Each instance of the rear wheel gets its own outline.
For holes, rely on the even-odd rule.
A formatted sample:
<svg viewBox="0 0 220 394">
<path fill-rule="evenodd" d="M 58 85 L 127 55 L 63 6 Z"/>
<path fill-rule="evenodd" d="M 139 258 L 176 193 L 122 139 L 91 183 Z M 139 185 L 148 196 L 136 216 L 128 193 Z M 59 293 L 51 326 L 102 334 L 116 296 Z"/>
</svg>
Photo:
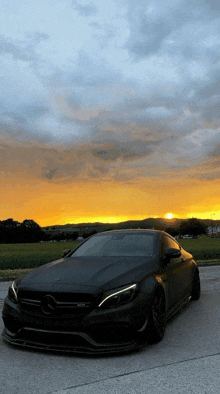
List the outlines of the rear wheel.
<svg viewBox="0 0 220 394">
<path fill-rule="evenodd" d="M 197 269 L 194 274 L 192 285 L 191 299 L 194 301 L 199 299 L 200 297 L 201 290 L 200 279 L 199 272 Z"/>
<path fill-rule="evenodd" d="M 160 341 L 163 337 L 165 333 L 166 325 L 166 307 L 165 296 L 163 292 L 161 291 L 156 294 L 152 302 L 151 307 L 151 311 L 150 320 L 148 328 L 149 328 L 150 340 L 151 343 L 156 343 Z"/>
</svg>

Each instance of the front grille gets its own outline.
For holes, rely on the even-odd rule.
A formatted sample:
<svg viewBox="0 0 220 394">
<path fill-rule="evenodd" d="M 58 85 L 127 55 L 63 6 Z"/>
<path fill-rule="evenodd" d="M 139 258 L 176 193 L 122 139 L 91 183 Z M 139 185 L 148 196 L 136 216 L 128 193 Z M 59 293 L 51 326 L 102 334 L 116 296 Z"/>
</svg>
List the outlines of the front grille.
<svg viewBox="0 0 220 394">
<path fill-rule="evenodd" d="M 47 315 L 47 317 L 61 317 L 70 315 L 73 316 L 85 315 L 94 308 L 94 297 L 90 294 L 70 293 L 52 293 L 28 291 L 20 291 L 18 295 L 18 301 L 22 311 L 26 312 L 32 315 L 44 316 Z M 52 305 L 48 307 L 44 305 L 47 303 L 47 298 L 51 300 Z"/>
</svg>

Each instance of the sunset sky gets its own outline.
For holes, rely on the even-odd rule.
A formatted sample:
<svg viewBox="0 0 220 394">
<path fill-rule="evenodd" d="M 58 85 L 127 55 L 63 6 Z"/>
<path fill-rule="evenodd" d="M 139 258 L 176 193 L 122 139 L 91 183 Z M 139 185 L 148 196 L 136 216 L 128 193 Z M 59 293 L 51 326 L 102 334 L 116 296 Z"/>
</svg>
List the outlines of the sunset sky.
<svg viewBox="0 0 220 394">
<path fill-rule="evenodd" d="M 11 217 L 15 220 L 33 219 L 42 226 L 90 221 L 113 222 L 130 219 L 143 219 L 149 217 L 164 217 L 168 212 L 179 218 L 196 217 L 220 219 L 220 2 L 216 0 L 90 0 L 1 0 L 0 39 L 1 56 L 0 123 L 0 221 Z"/>
</svg>

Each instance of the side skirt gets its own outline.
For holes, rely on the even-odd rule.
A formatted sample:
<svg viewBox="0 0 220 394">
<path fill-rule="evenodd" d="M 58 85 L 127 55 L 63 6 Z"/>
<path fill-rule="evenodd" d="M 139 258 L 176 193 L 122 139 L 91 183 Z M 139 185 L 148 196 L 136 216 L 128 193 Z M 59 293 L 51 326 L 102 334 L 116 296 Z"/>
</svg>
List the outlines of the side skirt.
<svg viewBox="0 0 220 394">
<path fill-rule="evenodd" d="M 167 321 L 171 319 L 177 314 L 183 310 L 186 305 L 190 302 L 191 298 L 191 296 L 188 296 L 182 300 L 171 309 L 168 311 L 167 312 Z"/>
</svg>

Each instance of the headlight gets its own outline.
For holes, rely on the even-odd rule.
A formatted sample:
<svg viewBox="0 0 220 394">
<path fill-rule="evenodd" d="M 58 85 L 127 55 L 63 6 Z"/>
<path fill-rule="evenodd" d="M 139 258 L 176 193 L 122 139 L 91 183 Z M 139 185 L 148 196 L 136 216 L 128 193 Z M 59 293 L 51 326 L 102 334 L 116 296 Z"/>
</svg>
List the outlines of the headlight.
<svg viewBox="0 0 220 394">
<path fill-rule="evenodd" d="M 131 301 L 136 293 L 137 288 L 137 284 L 132 284 L 134 285 L 127 286 L 123 288 L 117 289 L 113 291 L 106 293 L 103 299 L 99 305 L 97 306 L 101 307 L 108 308 L 120 306 L 127 303 Z"/>
<path fill-rule="evenodd" d="M 17 293 L 17 288 L 15 280 L 9 287 L 8 292 L 8 297 L 13 303 L 17 303 L 18 302 Z"/>
</svg>

